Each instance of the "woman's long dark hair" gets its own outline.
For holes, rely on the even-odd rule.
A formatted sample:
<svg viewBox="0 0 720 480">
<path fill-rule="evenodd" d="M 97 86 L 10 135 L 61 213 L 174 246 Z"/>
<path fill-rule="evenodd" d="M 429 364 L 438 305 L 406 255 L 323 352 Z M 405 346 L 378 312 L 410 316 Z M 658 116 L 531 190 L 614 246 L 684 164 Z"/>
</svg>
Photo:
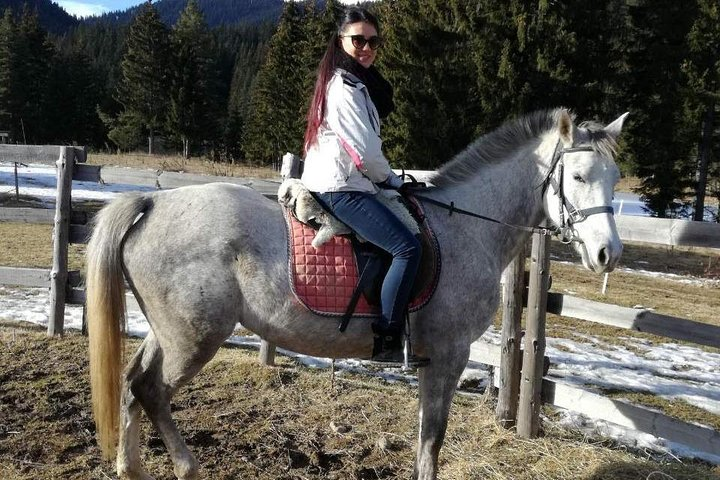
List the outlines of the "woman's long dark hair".
<svg viewBox="0 0 720 480">
<path fill-rule="evenodd" d="M 305 153 L 316 142 L 317 132 L 325 117 L 327 85 L 333 75 L 336 68 L 337 54 L 340 47 L 339 36 L 348 25 L 360 22 L 372 24 L 380 35 L 379 23 L 376 17 L 365 9 L 356 7 L 344 9 L 336 30 L 330 37 L 325 53 L 320 61 L 313 95 L 307 117 L 307 124 L 304 141 L 304 147 Z"/>
</svg>

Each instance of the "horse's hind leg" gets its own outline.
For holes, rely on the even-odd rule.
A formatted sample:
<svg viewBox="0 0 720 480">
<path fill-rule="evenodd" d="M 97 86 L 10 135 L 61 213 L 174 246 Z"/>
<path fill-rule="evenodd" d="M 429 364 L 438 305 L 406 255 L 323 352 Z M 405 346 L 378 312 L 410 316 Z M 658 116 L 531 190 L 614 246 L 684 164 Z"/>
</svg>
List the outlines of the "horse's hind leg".
<svg viewBox="0 0 720 480">
<path fill-rule="evenodd" d="M 119 443 L 116 464 L 117 472 L 119 477 L 131 480 L 152 480 L 152 477 L 147 474 L 142 467 L 139 449 L 139 439 L 140 433 L 139 426 L 141 410 L 141 406 L 135 398 L 130 388 L 130 379 L 134 377 L 140 368 L 141 362 L 147 345 L 153 345 L 154 339 L 151 331 L 129 363 L 125 372 L 121 402 L 120 413 Z"/>
<path fill-rule="evenodd" d="M 198 477 L 198 462 L 188 448 L 171 416 L 170 401 L 177 389 L 197 374 L 204 365 L 212 358 L 223 341 L 232 331 L 233 323 L 223 331 L 205 335 L 190 328 L 178 327 L 174 334 L 173 343 L 164 344 L 153 337 L 146 345 L 138 369 L 129 379 L 129 389 L 133 397 L 141 405 L 148 417 L 160 434 L 173 462 L 176 478 L 183 480 L 190 480 Z M 182 340 L 190 341 L 191 338 L 193 342 L 183 346 Z"/>
</svg>

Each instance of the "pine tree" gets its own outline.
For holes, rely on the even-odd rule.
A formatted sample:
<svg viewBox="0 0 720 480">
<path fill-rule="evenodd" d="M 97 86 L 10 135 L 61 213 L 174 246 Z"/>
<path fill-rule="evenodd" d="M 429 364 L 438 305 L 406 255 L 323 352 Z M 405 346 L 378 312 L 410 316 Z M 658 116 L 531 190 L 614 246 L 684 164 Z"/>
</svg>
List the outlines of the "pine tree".
<svg viewBox="0 0 720 480">
<path fill-rule="evenodd" d="M 382 132 L 386 154 L 394 166 L 409 168 L 435 168 L 467 145 L 472 138 L 478 122 L 477 94 L 472 64 L 468 59 L 474 52 L 469 30 L 462 24 L 467 20 L 462 9 L 443 1 L 428 1 L 419 3 L 411 0 L 399 0 L 381 5 L 379 12 L 382 22 L 382 32 L 385 42 L 378 56 L 378 67 L 393 86 L 396 110 L 387 119 Z"/>
<path fill-rule="evenodd" d="M 180 138 L 184 157 L 188 158 L 190 154 L 190 144 L 199 142 L 210 137 L 217 129 L 214 100 L 210 86 L 212 76 L 213 48 L 211 35 L 195 0 L 190 0 L 172 31 L 171 38 L 174 65 L 170 95 L 170 106 L 168 116 L 169 131 Z"/>
<path fill-rule="evenodd" d="M 250 94 L 253 82 L 262 63 L 267 46 L 265 42 L 260 43 L 246 43 L 238 50 L 230 90 L 228 102 L 228 118 L 224 138 L 227 158 L 234 162 L 244 157 L 242 146 L 242 141 L 249 108 Z"/>
<path fill-rule="evenodd" d="M 621 79 L 624 83 L 628 108 L 632 113 L 632 119 L 623 135 L 625 144 L 624 155 L 631 156 L 636 167 L 636 174 L 643 180 L 639 191 L 649 210 L 659 217 L 675 216 L 683 213 L 685 206 L 681 201 L 692 181 L 693 165 L 688 162 L 689 142 L 695 132 L 688 131 L 689 125 L 682 119 L 683 103 L 680 86 L 682 82 L 680 66 L 686 57 L 686 38 L 695 15 L 694 3 L 679 3 L 672 0 L 638 0 L 628 4 L 628 25 L 626 35 L 625 71 Z"/>
<path fill-rule="evenodd" d="M 703 221 L 705 207 L 705 200 L 709 171 L 720 171 L 720 164 L 714 170 L 711 160 L 713 156 L 712 145 L 717 143 L 717 129 L 719 118 L 717 110 L 720 106 L 720 5 L 714 0 L 698 0 L 698 13 L 688 35 L 689 58 L 682 67 L 687 77 L 688 89 L 687 108 L 690 114 L 688 121 L 699 126 L 700 135 L 697 145 L 697 163 L 695 179 L 695 199 L 693 219 L 697 221 Z M 716 194 L 720 197 L 720 191 Z"/>
<path fill-rule="evenodd" d="M 11 84 L 13 89 L 12 97 L 14 106 L 15 122 L 20 124 L 13 127 L 19 127 L 22 135 L 17 138 L 22 139 L 23 143 L 42 143 L 46 130 L 44 111 L 49 106 L 43 104 L 44 94 L 47 87 L 48 74 L 55 51 L 48 38 L 47 32 L 41 28 L 36 11 L 31 11 L 27 3 L 23 10 L 17 30 L 16 51 L 13 69 L 14 80 Z"/>
<path fill-rule="evenodd" d="M 301 64 L 297 48 L 304 41 L 302 6 L 293 2 L 289 2 L 285 4 L 278 28 L 270 41 L 265 61 L 258 74 L 251 95 L 250 108 L 243 143 L 244 151 L 248 160 L 255 163 L 268 164 L 279 159 L 286 152 L 300 152 L 302 147 L 303 129 L 301 110 L 305 94 L 302 90 L 303 80 L 307 66 Z"/>
<path fill-rule="evenodd" d="M 43 113 L 47 126 L 43 141 L 47 143 L 60 144 L 103 145 L 105 137 L 105 131 L 95 108 L 102 100 L 101 78 L 93 67 L 90 59 L 82 52 L 71 53 L 59 54 L 55 56 L 48 77 L 47 89 L 44 93 L 43 103 L 45 107 Z"/>
<path fill-rule="evenodd" d="M 12 128 L 14 124 L 13 117 L 13 100 L 12 96 L 13 92 L 12 86 L 14 82 L 13 69 L 15 62 L 15 40 L 17 36 L 11 10 L 7 8 L 0 22 L 0 130 L 9 131 L 11 139 L 17 138 L 17 132 Z"/>
<path fill-rule="evenodd" d="M 535 4 L 513 0 L 428 0 L 419 3 L 409 0 L 397 0 L 383 4 L 381 9 L 387 42 L 379 61 L 395 85 L 397 111 L 390 118 L 384 133 L 390 156 L 402 165 L 433 168 L 472 141 L 475 136 L 493 129 L 509 118 L 537 109 L 570 106 L 582 117 L 602 114 L 606 108 L 612 116 L 618 114 L 605 97 L 614 81 L 612 76 L 615 51 L 609 48 L 612 36 L 604 30 L 622 25 L 622 14 L 615 7 L 623 0 L 605 0 L 589 4 L 580 0 L 565 2 L 541 1 Z"/>
<path fill-rule="evenodd" d="M 152 154 L 155 137 L 165 124 L 168 105 L 169 63 L 170 55 L 168 30 L 161 20 L 152 4 L 149 0 L 142 7 L 130 26 L 127 39 L 127 48 L 121 64 L 122 77 L 119 85 L 116 99 L 124 108 L 124 112 L 120 115 L 118 127 L 124 132 L 121 136 L 126 137 L 128 132 L 140 130 L 148 135 L 148 153 Z"/>
<path fill-rule="evenodd" d="M 317 70 L 319 63 L 327 48 L 328 40 L 333 32 L 337 29 L 337 19 L 343 7 L 335 0 L 325 0 L 323 9 L 316 1 L 308 1 L 304 3 L 303 20 L 303 39 L 300 43 L 299 64 L 304 67 L 301 90 L 303 102 L 300 106 L 299 117 L 302 131 L 304 132 L 307 113 L 314 89 L 317 76 Z"/>
</svg>

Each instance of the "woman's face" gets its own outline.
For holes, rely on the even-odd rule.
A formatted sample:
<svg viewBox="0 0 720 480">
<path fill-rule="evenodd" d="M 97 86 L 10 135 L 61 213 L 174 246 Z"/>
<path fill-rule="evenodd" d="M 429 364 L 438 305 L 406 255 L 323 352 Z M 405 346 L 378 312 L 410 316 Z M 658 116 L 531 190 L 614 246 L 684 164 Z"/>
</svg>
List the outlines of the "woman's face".
<svg viewBox="0 0 720 480">
<path fill-rule="evenodd" d="M 376 28 L 371 24 L 364 22 L 358 22 L 347 25 L 345 29 L 340 36 L 341 38 L 341 44 L 344 51 L 352 57 L 365 68 L 369 68 L 373 63 L 377 54 L 377 50 L 372 50 L 371 45 L 377 49 L 380 44 L 380 40 Z"/>
</svg>

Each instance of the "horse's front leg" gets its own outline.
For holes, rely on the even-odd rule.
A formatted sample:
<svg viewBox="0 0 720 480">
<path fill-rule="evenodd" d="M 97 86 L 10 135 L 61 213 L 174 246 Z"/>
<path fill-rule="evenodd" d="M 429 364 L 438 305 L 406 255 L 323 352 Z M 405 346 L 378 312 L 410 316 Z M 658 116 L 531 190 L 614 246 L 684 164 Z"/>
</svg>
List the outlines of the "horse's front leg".
<svg viewBox="0 0 720 480">
<path fill-rule="evenodd" d="M 420 480 L 435 480 L 437 476 L 438 455 L 445 436 L 451 402 L 455 392 L 458 381 L 467 364 L 469 356 L 469 345 L 453 345 L 452 348 L 435 349 L 430 355 L 431 363 L 419 371 L 419 434 L 416 460 L 412 479 Z"/>
</svg>

